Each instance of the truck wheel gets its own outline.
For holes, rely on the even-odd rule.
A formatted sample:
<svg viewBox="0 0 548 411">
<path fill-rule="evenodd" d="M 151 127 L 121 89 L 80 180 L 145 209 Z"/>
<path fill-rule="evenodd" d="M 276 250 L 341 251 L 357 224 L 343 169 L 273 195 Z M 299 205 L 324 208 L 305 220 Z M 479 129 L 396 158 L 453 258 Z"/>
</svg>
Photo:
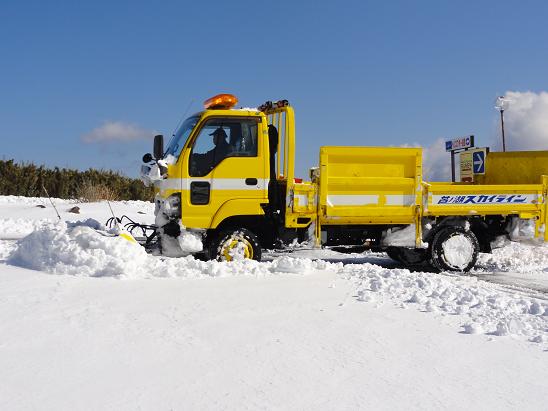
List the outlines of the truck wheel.
<svg viewBox="0 0 548 411">
<path fill-rule="evenodd" d="M 230 229 L 221 231 L 217 237 L 211 243 L 209 249 L 209 254 L 210 258 L 220 261 L 234 261 L 246 259 L 261 260 L 261 248 L 257 236 L 249 230 L 244 228 L 238 229 Z"/>
<path fill-rule="evenodd" d="M 396 261 L 406 265 L 411 265 L 420 264 L 426 261 L 428 255 L 427 250 L 423 249 L 418 249 L 402 247 L 389 247 L 385 250 L 389 257 Z"/>
<path fill-rule="evenodd" d="M 398 247 L 388 247 L 386 250 L 387 255 L 392 259 L 400 263 L 404 263 L 403 262 L 400 257 L 400 252 Z"/>
<path fill-rule="evenodd" d="M 459 271 L 466 272 L 470 270 L 476 263 L 480 247 L 477 239 L 472 231 L 467 231 L 462 227 L 456 226 L 442 228 L 434 237 L 429 248 L 430 262 L 433 267 L 441 271 Z"/>
</svg>

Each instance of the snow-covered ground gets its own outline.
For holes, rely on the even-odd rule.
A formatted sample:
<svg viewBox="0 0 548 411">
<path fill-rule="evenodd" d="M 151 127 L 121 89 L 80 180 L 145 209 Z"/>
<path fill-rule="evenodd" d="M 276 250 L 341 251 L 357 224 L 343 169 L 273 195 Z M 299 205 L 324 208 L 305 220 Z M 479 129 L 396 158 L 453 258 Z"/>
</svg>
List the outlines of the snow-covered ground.
<svg viewBox="0 0 548 411">
<path fill-rule="evenodd" d="M 54 199 L 63 221 L 59 222 L 48 200 L 0 196 L 0 409 L 427 409 L 546 409 L 548 402 L 548 324 L 548 246 L 511 244 L 491 255 L 481 255 L 478 267 L 471 275 L 441 274 L 404 269 L 381 253 L 345 255 L 326 250 L 298 250 L 282 255 L 271 253 L 265 262 L 241 261 L 231 263 L 203 262 L 190 257 L 174 259 L 149 256 L 143 249 L 124 240 L 97 232 L 91 219 L 104 223 L 111 213 L 106 203 L 79 204 Z M 137 202 L 113 202 L 114 213 L 147 223 L 153 222 L 152 204 Z M 66 211 L 77 204 L 82 214 L 71 214 Z"/>
</svg>

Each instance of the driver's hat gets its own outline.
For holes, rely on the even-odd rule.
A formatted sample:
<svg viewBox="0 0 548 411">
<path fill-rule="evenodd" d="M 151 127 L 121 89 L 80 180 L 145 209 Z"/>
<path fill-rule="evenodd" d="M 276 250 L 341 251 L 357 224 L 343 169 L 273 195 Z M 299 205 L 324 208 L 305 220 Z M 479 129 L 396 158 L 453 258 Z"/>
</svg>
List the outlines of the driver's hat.
<svg viewBox="0 0 548 411">
<path fill-rule="evenodd" d="M 216 129 L 211 133 L 208 135 L 213 136 L 221 136 L 225 138 L 227 137 L 227 135 L 225 131 L 222 127 L 220 127 Z"/>
</svg>

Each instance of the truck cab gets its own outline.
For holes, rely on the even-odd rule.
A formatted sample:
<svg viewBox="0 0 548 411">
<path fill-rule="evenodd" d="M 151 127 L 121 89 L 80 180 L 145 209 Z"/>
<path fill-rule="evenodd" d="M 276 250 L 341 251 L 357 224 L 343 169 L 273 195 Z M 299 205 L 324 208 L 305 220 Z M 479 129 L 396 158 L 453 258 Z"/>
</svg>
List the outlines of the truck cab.
<svg viewBox="0 0 548 411">
<path fill-rule="evenodd" d="M 156 223 L 161 235 L 179 236 L 181 227 L 199 232 L 203 238 L 205 255 L 209 258 L 222 257 L 217 250 L 222 237 L 238 234 L 246 238 L 243 249 L 244 255 L 259 259 L 263 247 L 274 247 L 281 238 L 294 238 L 303 235 L 303 230 L 311 224 L 315 214 L 311 206 L 297 213 L 293 212 L 294 196 L 287 195 L 296 183 L 294 179 L 294 114 L 287 102 L 266 103 L 258 109 L 233 109 L 238 100 L 232 95 L 223 94 L 213 97 L 204 103 L 204 110 L 187 118 L 175 133 L 165 149 L 158 135 L 155 142 L 155 165 L 145 167 L 142 174 L 145 182 L 153 183 L 156 190 Z M 300 182 L 306 193 L 312 192 L 312 185 Z M 239 241 L 232 241 L 232 248 L 243 248 Z M 232 259 L 229 249 L 224 251 L 224 259 Z M 305 198 L 300 197 L 301 209 Z"/>
</svg>

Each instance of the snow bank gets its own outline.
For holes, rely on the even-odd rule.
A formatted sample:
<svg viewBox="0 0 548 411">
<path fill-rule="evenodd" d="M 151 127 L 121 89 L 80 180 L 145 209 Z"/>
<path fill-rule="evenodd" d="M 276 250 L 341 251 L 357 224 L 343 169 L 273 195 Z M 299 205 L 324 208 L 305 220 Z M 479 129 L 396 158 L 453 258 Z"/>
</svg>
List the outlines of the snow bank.
<svg viewBox="0 0 548 411">
<path fill-rule="evenodd" d="M 507 246 L 493 250 L 492 254 L 480 254 L 475 271 L 497 271 L 519 273 L 527 274 L 543 272 L 548 276 L 548 244 L 528 244 L 513 242 L 508 242 Z"/>
<path fill-rule="evenodd" d="M 157 257 L 146 254 L 144 248 L 105 231 L 96 231 L 104 227 L 95 220 L 89 219 L 83 222 L 73 223 L 58 222 L 52 227 L 40 228 L 18 242 L 16 247 L 7 260 L 10 264 L 55 274 L 65 274 L 78 276 L 131 278 L 229 276 L 242 275 L 265 275 L 273 273 L 308 273 L 315 270 L 328 268 L 328 263 L 306 259 L 283 257 L 273 261 L 264 263 L 248 260 L 230 262 L 200 261 L 191 256 L 176 258 Z"/>
<path fill-rule="evenodd" d="M 61 274 L 68 274 L 94 276 L 115 276 L 122 275 L 130 271 L 135 271 L 139 269 L 139 265 L 146 253 L 141 247 L 107 232 L 97 232 L 96 228 L 104 228 L 95 220 L 90 219 L 79 223 L 72 223 L 58 222 L 52 227 L 39 228 L 18 242 L 17 247 L 8 259 L 8 263 L 21 266 L 27 268 Z"/>
<path fill-rule="evenodd" d="M 149 256 L 142 247 L 104 231 L 104 227 L 95 220 L 89 219 L 78 223 L 56 222 L 38 229 L 18 242 L 0 242 L 0 258 L 7 258 L 7 263 L 50 273 L 79 276 L 129 278 L 180 277 L 192 278 L 238 276 L 263 276 L 282 273 L 299 274 L 310 274 L 323 270 L 335 271 L 340 279 L 355 282 L 357 300 L 379 304 L 389 301 L 403 308 L 415 307 L 422 311 L 432 312 L 458 319 L 463 333 L 505 336 L 515 336 L 539 343 L 548 343 L 548 302 L 525 294 L 507 290 L 496 284 L 487 283 L 472 276 L 412 272 L 406 269 L 386 268 L 371 263 L 355 264 L 330 263 L 325 261 L 283 256 L 268 262 L 242 260 L 230 262 L 200 261 L 191 256 L 176 258 Z M 479 270 L 523 272 L 535 272 L 548 275 L 548 246 L 535 246 L 512 243 L 492 254 L 480 256 Z"/>
<path fill-rule="evenodd" d="M 6 196 L 0 196 L 0 204 L 16 204 L 20 206 L 23 205 L 40 205 L 49 206 L 50 204 L 48 197 L 30 197 L 20 196 L 8 195 Z M 78 200 L 71 200 L 55 198 L 51 198 L 54 204 L 65 204 L 76 203 Z"/>
<path fill-rule="evenodd" d="M 16 248 L 16 244 L 14 241 L 0 240 L 0 262 L 4 262 L 11 254 L 15 249 Z"/>
<path fill-rule="evenodd" d="M 0 205 L 16 205 L 20 208 L 26 206 L 35 206 L 42 205 L 48 208 L 51 208 L 51 202 L 47 197 L 31 197 L 7 195 L 0 195 Z M 152 212 L 154 208 L 154 203 L 148 201 L 136 200 L 122 200 L 118 201 L 110 201 L 111 205 L 115 205 L 146 210 Z M 67 199 L 53 198 L 50 200 L 57 206 L 61 206 L 69 204 L 78 204 L 82 201 L 75 199 Z M 86 204 L 102 204 L 106 205 L 106 200 L 93 203 L 83 203 Z"/>
<path fill-rule="evenodd" d="M 0 221 L 0 233 L 1 239 L 17 239 L 29 234 L 34 231 L 43 228 L 51 228 L 55 226 L 55 221 L 51 219 L 41 219 L 37 220 L 18 218 L 2 218 Z"/>
<path fill-rule="evenodd" d="M 40 228 L 51 227 L 57 223 L 58 219 L 55 211 L 47 198 L 10 196 L 0 196 L 0 240 L 13 239 L 19 239 Z M 79 203 L 75 200 L 52 199 L 62 219 L 66 221 L 73 221 L 89 217 L 104 221 L 112 216 L 108 202 Z M 138 201 L 114 201 L 109 203 L 118 217 L 126 214 L 135 221 L 149 223 L 153 221 L 154 204 L 150 202 Z M 76 203 L 80 209 L 80 215 L 68 212 Z"/>
<path fill-rule="evenodd" d="M 346 265 L 341 271 L 342 275 L 357 282 L 358 300 L 382 304 L 388 299 L 403 308 L 414 306 L 424 311 L 435 312 L 445 315 L 456 315 L 462 318 L 463 332 L 472 334 L 509 335 L 524 337 L 535 342 L 548 342 L 548 302 L 502 290 L 495 285 L 483 282 L 474 277 L 441 275 L 421 272 L 411 272 L 405 269 L 386 269 L 370 264 Z"/>
</svg>

